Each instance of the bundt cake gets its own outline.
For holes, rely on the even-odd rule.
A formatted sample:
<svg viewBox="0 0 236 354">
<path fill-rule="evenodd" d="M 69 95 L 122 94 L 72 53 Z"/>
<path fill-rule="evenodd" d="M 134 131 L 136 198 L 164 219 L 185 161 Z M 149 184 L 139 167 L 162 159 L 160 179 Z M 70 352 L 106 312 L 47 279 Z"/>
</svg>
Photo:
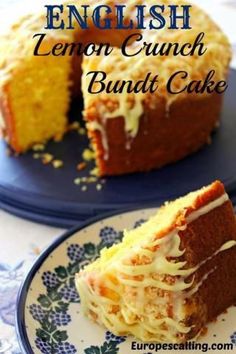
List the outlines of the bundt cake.
<svg viewBox="0 0 236 354">
<path fill-rule="evenodd" d="M 53 30 L 45 29 L 46 23 L 45 13 L 27 15 L 12 26 L 6 35 L 0 37 L 0 104 L 2 116 L 1 124 L 4 135 L 11 147 L 18 153 L 25 152 L 35 144 L 45 142 L 52 138 L 61 139 L 66 130 L 71 97 L 75 96 L 84 102 L 83 117 L 87 124 L 88 134 L 94 149 L 99 175 L 114 175 L 154 169 L 176 161 L 196 151 L 208 142 L 211 133 L 219 121 L 223 95 L 216 92 L 189 93 L 185 90 L 177 95 L 167 91 L 167 80 L 178 71 L 187 71 L 188 78 L 183 79 L 183 74 L 177 75 L 172 83 L 173 90 L 179 91 L 190 82 L 204 81 L 210 72 L 214 73 L 214 82 L 226 79 L 231 55 L 230 45 L 224 34 L 202 10 L 192 4 L 191 11 L 191 29 L 168 29 L 168 25 L 162 30 L 137 29 L 125 30 L 100 30 L 91 26 L 89 30 L 83 30 L 75 25 L 73 30 L 67 29 Z M 158 88 L 153 92 L 103 92 L 96 94 L 89 92 L 93 71 L 106 74 L 103 85 L 108 86 L 109 82 L 118 82 L 118 88 L 123 79 L 137 83 L 146 78 L 158 80 Z M 41 55 L 50 52 L 54 46 L 78 42 L 84 45 L 92 42 L 112 44 L 112 52 L 107 56 L 102 52 L 89 55 L 60 55 L 58 50 L 56 55 Z M 126 7 L 125 20 L 135 19 L 135 6 L 145 4 L 139 0 L 133 1 L 124 2 Z M 176 42 L 179 46 L 189 43 L 189 48 L 195 43 L 197 49 L 189 55 L 177 55 L 174 50 Z M 120 49 L 130 35 L 126 48 L 130 55 L 140 50 L 139 54 L 134 56 L 123 56 Z M 98 3 L 93 0 L 78 3 L 71 0 L 77 7 L 83 4 L 90 4 L 89 12 Z M 170 0 L 162 0 L 157 3 L 165 6 L 165 15 L 168 19 Z M 199 54 L 200 43 L 196 43 L 197 37 L 204 47 L 204 55 Z M 112 7 L 116 6 L 114 1 L 104 0 L 103 4 Z M 176 0 L 175 5 L 189 4 L 183 0 Z M 66 16 L 66 12 L 68 1 L 64 1 L 64 12 L 61 16 Z M 157 4 L 152 0 L 148 6 Z M 34 55 L 37 46 L 39 55 Z M 111 13 L 111 21 L 116 18 Z M 95 82 L 94 91 L 99 86 Z M 146 20 L 150 16 L 147 11 Z"/>
<path fill-rule="evenodd" d="M 165 205 L 159 209 L 156 215 L 139 227 L 133 230 L 124 232 L 124 237 L 122 242 L 102 251 L 99 259 L 82 269 L 76 276 L 75 282 L 80 296 L 82 309 L 89 318 L 104 326 L 115 335 L 132 335 L 143 341 L 173 342 L 180 343 L 197 337 L 208 321 L 213 320 L 236 301 L 236 221 L 232 205 L 221 182 L 217 181 L 210 185 Z"/>
</svg>

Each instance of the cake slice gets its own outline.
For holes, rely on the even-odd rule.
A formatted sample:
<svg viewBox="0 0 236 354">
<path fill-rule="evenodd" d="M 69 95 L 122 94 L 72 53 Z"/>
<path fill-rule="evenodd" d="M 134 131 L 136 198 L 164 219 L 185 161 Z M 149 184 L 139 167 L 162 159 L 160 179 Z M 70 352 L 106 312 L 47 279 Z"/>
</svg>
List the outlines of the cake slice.
<svg viewBox="0 0 236 354">
<path fill-rule="evenodd" d="M 184 342 L 198 336 L 207 322 L 213 319 L 236 301 L 236 222 L 232 204 L 221 182 L 217 181 L 210 185 L 167 204 L 160 208 L 155 216 L 138 228 L 133 230 L 124 232 L 124 237 L 122 242 L 102 251 L 99 259 L 86 267 L 76 275 L 76 285 L 81 299 L 81 303 L 84 313 L 91 319 L 104 326 L 116 335 L 132 335 L 143 341 Z"/>
</svg>

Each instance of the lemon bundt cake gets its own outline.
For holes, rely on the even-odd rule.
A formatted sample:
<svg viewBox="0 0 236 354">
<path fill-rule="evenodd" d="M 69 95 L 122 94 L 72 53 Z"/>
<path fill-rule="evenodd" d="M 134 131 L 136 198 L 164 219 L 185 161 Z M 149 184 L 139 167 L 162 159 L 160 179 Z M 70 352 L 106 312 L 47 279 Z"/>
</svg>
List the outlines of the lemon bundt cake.
<svg viewBox="0 0 236 354">
<path fill-rule="evenodd" d="M 116 335 L 132 335 L 144 341 L 183 342 L 197 337 L 208 321 L 213 320 L 228 307 L 234 304 L 236 300 L 236 221 L 232 206 L 222 184 L 217 181 L 212 184 L 177 200 L 166 204 L 158 210 L 157 214 L 137 229 L 124 232 L 124 237 L 122 242 L 102 251 L 99 259 L 87 266 L 76 275 L 76 284 L 80 297 L 83 311 L 91 319 L 103 325 Z"/>
<path fill-rule="evenodd" d="M 71 97 L 75 92 L 81 98 L 82 91 L 84 104 L 83 116 L 87 123 L 88 133 L 94 148 L 99 175 L 114 175 L 139 171 L 147 171 L 178 160 L 197 150 L 209 141 L 209 136 L 218 123 L 222 104 L 222 95 L 215 92 L 198 94 L 182 92 L 178 94 L 170 94 L 167 89 L 167 82 L 173 73 L 185 70 L 189 77 L 184 79 L 178 75 L 173 82 L 173 89 L 178 90 L 189 81 L 204 81 L 210 71 L 214 70 L 214 81 L 226 80 L 231 53 L 227 38 L 209 17 L 198 7 L 191 5 L 191 29 L 178 29 L 170 30 L 167 26 L 161 30 L 134 30 L 126 31 L 112 30 L 106 31 L 91 27 L 88 31 L 81 30 L 77 24 L 74 30 L 45 30 L 45 15 L 32 14 L 20 19 L 0 41 L 0 104 L 2 115 L 2 129 L 6 139 L 14 150 L 19 153 L 26 151 L 36 143 L 46 142 L 50 138 L 60 139 L 66 130 Z M 124 79 L 136 83 L 146 78 L 148 74 L 150 79 L 158 78 L 158 90 L 151 92 L 108 93 L 104 91 L 98 94 L 89 93 L 92 71 L 105 72 L 104 85 Z M 47 53 L 58 43 L 64 44 L 78 42 L 85 44 L 92 41 L 99 43 L 110 42 L 113 47 L 112 51 L 107 57 L 102 51 L 98 57 L 96 52 L 91 55 L 59 55 L 37 56 L 33 55 L 40 33 L 45 35 L 40 45 L 39 53 Z M 167 50 L 164 44 L 177 43 L 181 46 L 187 43 L 192 46 L 198 37 L 203 39 L 205 54 L 200 56 L 197 50 L 191 55 L 174 55 L 174 45 Z M 135 19 L 135 10 L 137 5 L 143 5 L 142 0 L 124 2 L 126 7 L 125 20 Z M 140 54 L 129 57 L 122 55 L 120 48 L 129 34 L 133 34 L 126 46 L 127 51 L 131 54 L 140 49 Z M 165 6 L 165 15 L 168 19 L 170 0 L 162 0 L 158 2 Z M 97 5 L 95 0 L 80 2 L 80 7 L 83 3 L 90 4 L 89 12 Z M 102 2 L 113 8 L 116 2 L 105 0 Z M 175 5 L 189 4 L 183 0 L 176 0 Z M 163 55 L 154 54 L 162 46 Z M 64 13 L 66 17 L 67 1 L 64 1 Z M 152 0 L 149 5 L 157 4 Z M 147 12 L 145 20 L 149 20 Z M 156 46 L 154 50 L 150 43 Z M 149 54 L 145 49 L 149 48 Z"/>
</svg>

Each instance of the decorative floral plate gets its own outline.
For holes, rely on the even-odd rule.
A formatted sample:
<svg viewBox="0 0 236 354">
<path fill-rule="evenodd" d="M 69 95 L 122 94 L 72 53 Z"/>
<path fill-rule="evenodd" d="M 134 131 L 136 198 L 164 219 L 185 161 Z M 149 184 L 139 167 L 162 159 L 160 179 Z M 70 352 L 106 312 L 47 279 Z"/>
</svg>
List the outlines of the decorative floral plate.
<svg viewBox="0 0 236 354">
<path fill-rule="evenodd" d="M 109 246 L 120 241 L 123 235 L 122 229 L 136 227 L 156 211 L 153 209 L 146 209 L 127 212 L 106 217 L 102 219 L 94 219 L 80 227 L 65 234 L 44 251 L 28 274 L 19 294 L 17 310 L 17 331 L 23 353 L 44 354 L 132 354 L 136 352 L 142 354 L 149 354 L 156 352 L 152 346 L 145 347 L 142 342 L 137 342 L 131 337 L 117 337 L 83 316 L 80 307 L 80 301 L 74 285 L 74 275 L 85 265 L 97 258 L 101 249 L 105 246 Z M 213 342 L 220 346 L 224 345 L 222 353 L 236 352 L 236 308 L 232 307 L 224 314 L 220 316 L 215 323 L 209 324 L 207 332 L 199 341 L 205 347 L 193 351 L 185 349 L 184 353 L 202 353 L 207 344 L 210 348 Z M 159 350 L 158 353 L 173 353 L 173 350 Z"/>
</svg>

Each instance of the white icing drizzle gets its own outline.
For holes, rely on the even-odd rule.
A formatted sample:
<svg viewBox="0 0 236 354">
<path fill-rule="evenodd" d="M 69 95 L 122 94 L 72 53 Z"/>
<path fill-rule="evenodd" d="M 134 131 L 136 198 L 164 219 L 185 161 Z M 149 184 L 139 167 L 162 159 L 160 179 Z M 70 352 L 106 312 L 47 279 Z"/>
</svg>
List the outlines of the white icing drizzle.
<svg viewBox="0 0 236 354">
<path fill-rule="evenodd" d="M 141 117 L 143 113 L 143 106 L 142 99 L 137 99 L 135 103 L 132 108 L 130 108 L 130 104 L 127 100 L 127 99 L 126 95 L 119 95 L 119 108 L 112 112 L 106 112 L 104 116 L 106 119 L 110 119 L 120 117 L 124 117 L 125 129 L 126 132 L 128 136 L 133 138 L 137 135 L 139 128 L 139 122 Z M 136 94 L 137 97 L 141 96 L 143 97 L 145 95 Z"/>
<path fill-rule="evenodd" d="M 104 126 L 96 121 L 91 121 L 93 122 L 88 122 L 86 125 L 88 129 L 92 131 L 96 131 L 96 130 L 100 132 L 101 136 L 102 145 L 104 150 L 104 154 L 103 156 L 104 160 L 108 160 L 109 158 L 109 150 L 107 136 Z"/>
<path fill-rule="evenodd" d="M 228 195 L 226 193 L 222 195 L 222 196 L 215 200 L 211 202 L 207 205 L 191 213 L 187 218 L 187 222 L 189 223 L 195 220 L 201 216 L 208 213 L 210 211 L 220 206 L 229 199 Z"/>
<path fill-rule="evenodd" d="M 199 282 L 195 283 L 195 272 L 205 264 L 216 257 L 220 253 L 236 246 L 236 240 L 231 240 L 226 242 L 211 255 L 192 268 L 186 268 L 187 262 L 177 261 L 186 251 L 180 249 L 181 241 L 178 227 L 162 238 L 149 237 L 142 242 L 130 247 L 129 252 L 115 251 L 110 260 L 101 264 L 101 260 L 119 244 L 102 252 L 100 261 L 95 262 L 77 275 L 76 280 L 76 285 L 80 294 L 82 307 L 85 313 L 107 327 L 111 331 L 117 335 L 126 333 L 131 334 L 144 341 L 164 341 L 179 342 L 179 335 L 184 335 L 190 331 L 192 327 L 188 327 L 183 323 L 186 317 L 185 308 L 186 300 L 198 292 L 201 286 L 216 269 L 215 267 L 205 274 Z M 222 205 L 228 200 L 228 194 L 223 194 L 222 196 L 211 202 L 206 206 L 192 212 L 187 218 L 188 225 L 201 216 Z M 142 258 L 141 264 L 133 264 L 133 260 Z M 107 289 L 107 294 L 101 294 L 101 288 Z M 90 282 L 92 278 L 93 287 Z"/>
<path fill-rule="evenodd" d="M 199 282 L 189 291 L 185 297 L 185 298 L 189 298 L 190 297 L 198 291 L 202 285 L 207 279 L 217 268 L 218 267 L 215 267 L 212 269 L 203 276 L 200 282 Z M 210 259 L 212 258 L 214 257 L 210 257 Z M 234 247 L 236 245 L 235 243 Z"/>
</svg>

